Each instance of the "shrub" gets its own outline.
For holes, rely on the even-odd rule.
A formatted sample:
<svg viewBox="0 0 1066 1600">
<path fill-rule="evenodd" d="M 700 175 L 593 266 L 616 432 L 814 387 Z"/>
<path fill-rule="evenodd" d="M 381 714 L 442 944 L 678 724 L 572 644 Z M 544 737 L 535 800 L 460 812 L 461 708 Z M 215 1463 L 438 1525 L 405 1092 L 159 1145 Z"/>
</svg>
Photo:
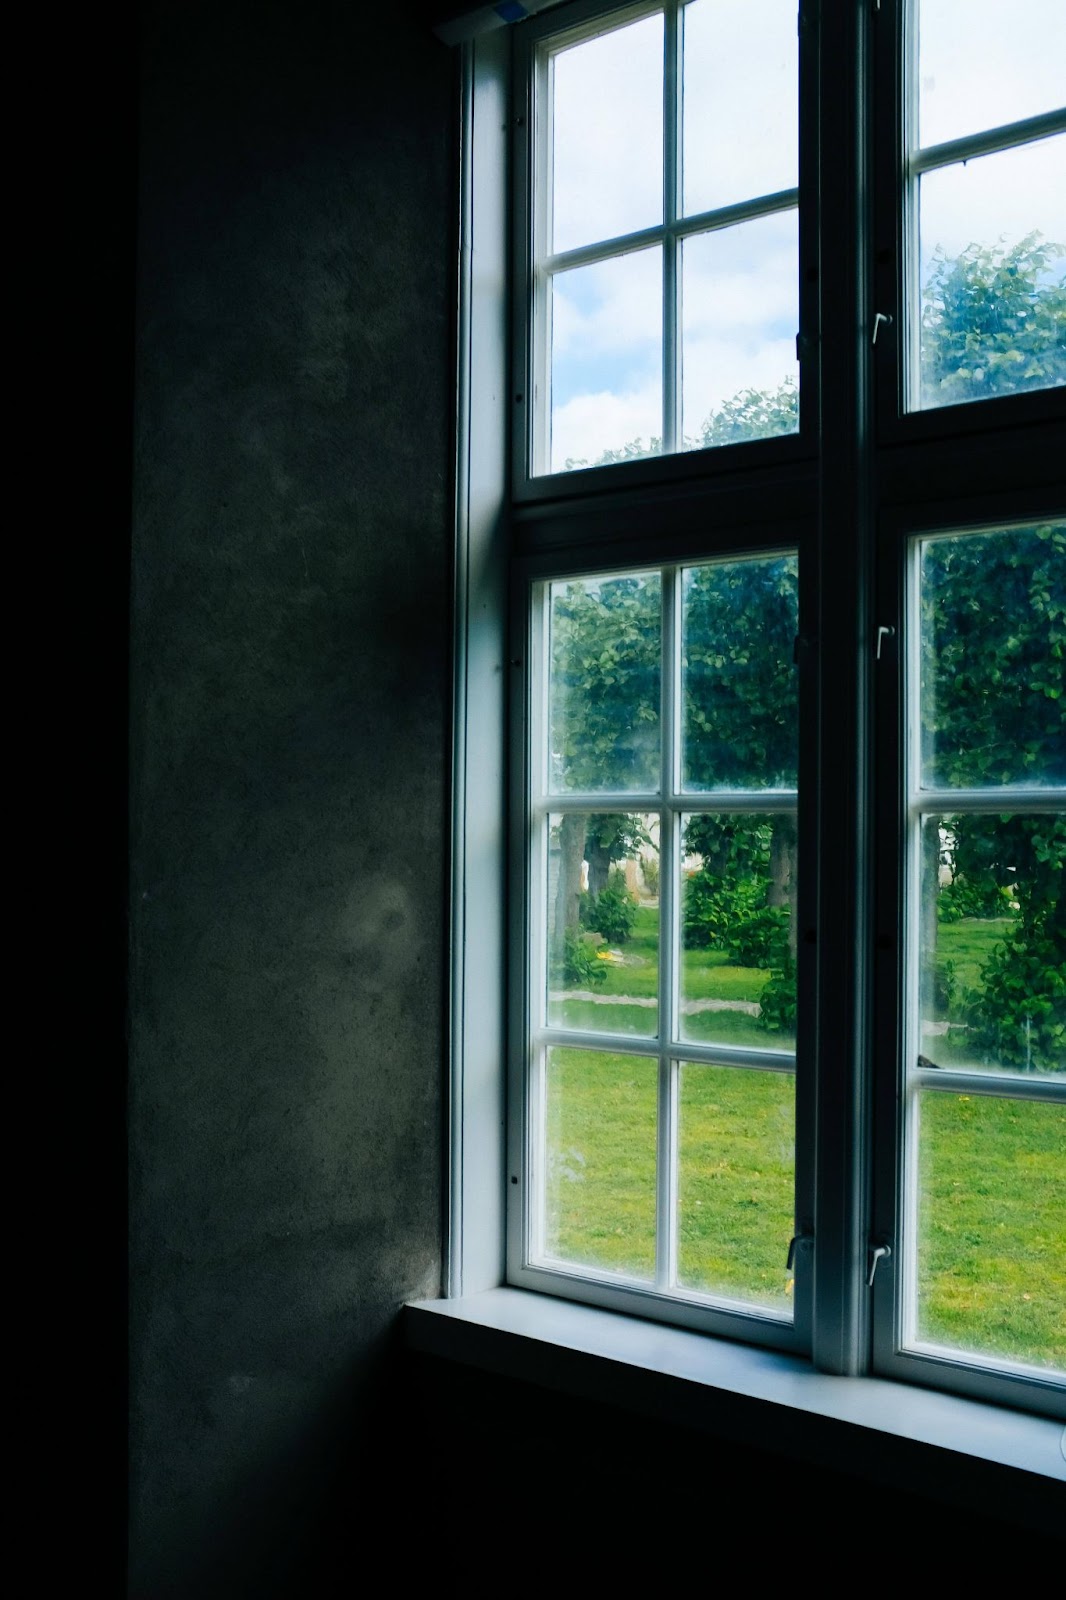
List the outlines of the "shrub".
<svg viewBox="0 0 1066 1600">
<path fill-rule="evenodd" d="M 998 886 L 990 876 L 973 881 L 960 874 L 938 892 L 936 904 L 937 921 L 953 923 L 965 917 L 988 918 L 1005 916 L 1010 913 L 1012 893 L 1011 888 Z"/>
<path fill-rule="evenodd" d="M 611 868 L 606 887 L 596 897 L 586 896 L 582 903 L 582 920 L 590 930 L 601 935 L 610 944 L 620 944 L 627 941 L 632 931 L 639 903 L 626 887 L 624 875 L 619 868 Z"/>
<path fill-rule="evenodd" d="M 996 946 L 982 971 L 981 993 L 970 995 L 969 1013 L 973 1042 L 994 1063 L 1008 1067 L 1048 1071 L 1066 1071 L 1066 936 L 1050 910 L 1029 924 L 1016 926 L 1004 942 Z"/>
<path fill-rule="evenodd" d="M 596 956 L 598 941 L 576 928 L 567 928 L 564 937 L 564 948 L 561 966 L 561 977 L 567 985 L 594 983 L 601 984 L 607 980 L 607 965 Z"/>
<path fill-rule="evenodd" d="M 795 963 L 788 950 L 786 941 L 783 961 L 771 970 L 771 974 L 760 994 L 760 1004 L 759 1027 L 772 1032 L 794 1032 L 796 1021 L 796 970 Z"/>
<path fill-rule="evenodd" d="M 741 925 L 765 908 L 765 885 L 755 877 L 746 877 L 727 884 L 718 874 L 699 870 L 688 879 L 684 899 L 683 922 L 683 940 L 686 948 L 714 948 L 728 949 L 727 940 Z"/>
<path fill-rule="evenodd" d="M 765 906 L 741 918 L 726 930 L 723 939 L 724 945 L 738 965 L 759 968 L 772 968 L 782 964 L 788 954 L 789 909 L 785 906 L 773 907 Z"/>
</svg>

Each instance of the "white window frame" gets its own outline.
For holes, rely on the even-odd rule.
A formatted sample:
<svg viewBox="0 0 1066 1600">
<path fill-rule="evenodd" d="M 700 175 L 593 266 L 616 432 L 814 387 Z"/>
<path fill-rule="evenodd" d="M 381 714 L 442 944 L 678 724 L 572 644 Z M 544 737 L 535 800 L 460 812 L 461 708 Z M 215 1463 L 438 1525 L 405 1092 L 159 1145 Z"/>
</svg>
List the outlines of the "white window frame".
<svg viewBox="0 0 1066 1600">
<path fill-rule="evenodd" d="M 969 1363 L 898 1354 L 897 1256 L 866 1286 L 873 1251 L 897 1234 L 901 1200 L 898 1114 L 905 961 L 895 913 L 904 873 L 900 661 L 893 642 L 875 656 L 876 639 L 901 639 L 906 542 L 916 533 L 1063 514 L 1066 489 L 1057 449 L 1066 396 L 1052 391 L 910 413 L 902 406 L 897 337 L 870 338 L 876 308 L 886 307 L 899 330 L 906 184 L 903 139 L 872 138 L 876 110 L 903 72 L 899 4 L 801 0 L 802 94 L 801 186 L 820 200 L 801 214 L 801 330 L 803 341 L 801 436 L 537 478 L 524 473 L 530 371 L 524 276 L 509 277 L 509 249 L 523 260 L 529 185 L 529 75 L 512 81 L 511 38 L 501 29 L 464 48 L 464 165 L 460 324 L 456 702 L 449 1295 L 466 1297 L 532 1278 L 521 1259 L 529 1225 L 523 1203 L 524 1124 L 513 1116 L 524 1095 L 528 933 L 507 841 L 529 838 L 524 783 L 505 791 L 504 770 L 528 771 L 528 736 L 509 746 L 503 729 L 526 728 L 530 586 L 552 577 L 792 546 L 801 549 L 801 654 L 814 710 L 801 751 L 800 792 L 812 794 L 802 889 L 820 909 L 800 990 L 813 1074 L 797 1124 L 797 1143 L 818 1152 L 818 1172 L 797 1201 L 797 1342 L 818 1372 L 849 1376 L 878 1372 L 1054 1416 L 1066 1416 L 1066 1397 L 1057 1385 Z M 550 1292 L 624 1310 L 609 1284 L 586 1288 L 567 1275 Z M 758 1342 L 757 1320 L 713 1310 L 703 1327 Z M 820 730 L 831 726 L 838 778 L 818 785 L 804 776 L 818 767 Z M 656 543 L 651 524 L 669 514 L 669 545 Z M 816 98 L 821 77 L 832 79 L 834 93 Z M 835 312 L 819 325 L 819 300 Z M 509 1094 L 502 1064 L 511 1055 Z"/>
<path fill-rule="evenodd" d="M 509 1224 L 508 1281 L 570 1298 L 786 1349 L 803 1348 L 809 1318 L 809 1279 L 800 1269 L 790 1317 L 676 1286 L 678 1079 L 681 1065 L 693 1063 L 796 1075 L 797 1051 L 707 1045 L 682 1039 L 675 1007 L 681 966 L 679 905 L 681 818 L 703 812 L 797 812 L 797 789 L 691 791 L 681 784 L 681 561 L 657 563 L 646 569 L 663 574 L 660 786 L 643 794 L 552 793 L 544 769 L 548 643 L 547 590 L 559 571 L 553 556 L 550 579 L 537 579 L 538 563 L 523 564 L 529 581 L 519 583 L 515 627 L 527 632 L 529 671 L 523 678 L 522 706 L 515 714 L 527 734 L 515 741 L 526 757 L 513 776 L 515 837 L 530 840 L 530 852 L 512 851 L 512 905 L 522 909 L 513 926 L 512 949 L 526 948 L 512 972 L 511 1105 L 525 1109 L 511 1118 L 510 1171 L 513 1179 Z M 660 836 L 660 924 L 657 1037 L 617 1036 L 552 1026 L 543 1020 L 546 878 L 542 849 L 546 816 L 573 811 L 658 813 L 663 819 Z M 542 1145 L 544 1113 L 544 1052 L 552 1047 L 604 1050 L 657 1060 L 656 1281 L 647 1287 L 619 1280 L 617 1275 L 550 1260 L 540 1243 L 545 1201 L 538 1153 Z M 751 539 L 743 547 L 719 556 L 727 560 L 798 553 L 796 547 Z M 809 1210 L 810 1168 L 800 1159 L 796 1179 L 799 1210 Z M 808 1125 L 807 1107 L 800 1096 L 796 1121 Z M 784 1271 L 789 1248 L 785 1237 L 780 1265 Z M 809 1045 L 801 1031 L 799 1045 L 809 1056 Z M 808 898 L 801 889 L 801 916 Z"/>
</svg>

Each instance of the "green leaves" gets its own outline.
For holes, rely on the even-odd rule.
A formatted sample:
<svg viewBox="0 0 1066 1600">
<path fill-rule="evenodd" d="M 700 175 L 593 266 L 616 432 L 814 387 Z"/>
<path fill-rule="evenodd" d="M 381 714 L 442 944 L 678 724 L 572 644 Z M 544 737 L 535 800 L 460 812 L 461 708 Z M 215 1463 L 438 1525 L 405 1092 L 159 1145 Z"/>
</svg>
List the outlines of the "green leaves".
<svg viewBox="0 0 1066 1600">
<path fill-rule="evenodd" d="M 978 786 L 1033 782 L 1066 782 L 1066 699 L 1062 697 L 1063 661 L 1066 656 L 1066 524 L 1049 524 L 932 539 L 923 545 L 920 624 L 922 749 L 923 780 L 936 786 Z"/>
<path fill-rule="evenodd" d="M 954 259 L 937 250 L 923 294 L 921 321 L 921 384 L 923 403 L 930 407 L 1066 384 L 1066 281 L 1055 266 L 1066 254 L 1066 245 L 1046 240 L 1035 230 L 1011 247 L 972 244 Z"/>
</svg>

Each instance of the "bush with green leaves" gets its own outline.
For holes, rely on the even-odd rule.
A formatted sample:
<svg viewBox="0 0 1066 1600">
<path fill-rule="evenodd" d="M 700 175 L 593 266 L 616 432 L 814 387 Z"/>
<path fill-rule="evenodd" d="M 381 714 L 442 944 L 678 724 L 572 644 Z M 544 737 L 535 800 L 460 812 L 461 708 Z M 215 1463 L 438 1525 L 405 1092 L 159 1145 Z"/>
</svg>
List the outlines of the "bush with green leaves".
<svg viewBox="0 0 1066 1600">
<path fill-rule="evenodd" d="M 725 934 L 723 942 L 732 959 L 740 966 L 758 968 L 773 968 L 782 964 L 789 954 L 789 929 L 790 915 L 788 906 L 770 906 L 763 904 L 749 914 L 735 921 Z"/>
<path fill-rule="evenodd" d="M 576 928 L 567 928 L 564 935 L 564 946 L 560 967 L 552 973 L 556 982 L 560 979 L 568 987 L 585 985 L 591 983 L 603 985 L 607 977 L 607 964 L 598 957 L 598 941 Z"/>
<path fill-rule="evenodd" d="M 1066 816 L 1033 816 L 995 817 L 996 835 L 975 825 L 984 819 L 970 819 L 975 851 L 979 846 L 993 874 L 999 862 L 1011 861 L 1019 909 L 1013 928 L 982 968 L 979 991 L 968 997 L 968 1017 L 974 1044 L 995 1064 L 1030 1070 L 1066 1071 L 1066 893 Z M 999 866 L 1000 877 L 1009 869 Z"/>
<path fill-rule="evenodd" d="M 683 936 L 686 949 L 712 948 L 723 951 L 738 965 L 770 968 L 788 947 L 790 915 L 788 903 L 770 904 L 772 855 L 775 822 L 743 814 L 711 814 L 691 817 L 685 830 L 685 851 L 701 856 L 701 864 L 686 880 L 683 910 Z"/>
<path fill-rule="evenodd" d="M 683 940 L 687 949 L 718 949 L 733 954 L 732 943 L 742 926 L 758 915 L 765 905 L 765 885 L 752 876 L 730 882 L 700 868 L 687 879 L 683 911 Z M 744 965 L 763 965 L 758 961 L 745 961 Z"/>
<path fill-rule="evenodd" d="M 586 927 L 602 936 L 608 944 L 623 944 L 631 935 L 638 908 L 637 899 L 627 888 L 623 872 L 617 868 L 611 868 L 607 884 L 595 897 L 590 894 L 583 896 L 581 916 Z"/>
<path fill-rule="evenodd" d="M 1009 915 L 1012 904 L 1012 888 L 1006 885 L 999 885 L 989 878 L 975 880 L 959 873 L 954 879 L 939 890 L 936 903 L 936 915 L 939 922 L 953 922 L 966 918 L 996 918 Z"/>
<path fill-rule="evenodd" d="M 994 1064 L 1030 1070 L 1066 1072 L 1066 942 L 1061 925 L 1056 930 L 1049 917 L 1040 917 L 1034 925 L 1016 927 L 1006 941 L 996 947 L 982 972 L 982 992 L 971 1000 L 970 1013 L 975 1042 Z"/>
<path fill-rule="evenodd" d="M 796 965 L 786 945 L 781 962 L 772 968 L 771 973 L 760 994 L 760 1005 L 759 1026 L 767 1031 L 794 1034 L 796 1025 L 797 1007 Z"/>
</svg>

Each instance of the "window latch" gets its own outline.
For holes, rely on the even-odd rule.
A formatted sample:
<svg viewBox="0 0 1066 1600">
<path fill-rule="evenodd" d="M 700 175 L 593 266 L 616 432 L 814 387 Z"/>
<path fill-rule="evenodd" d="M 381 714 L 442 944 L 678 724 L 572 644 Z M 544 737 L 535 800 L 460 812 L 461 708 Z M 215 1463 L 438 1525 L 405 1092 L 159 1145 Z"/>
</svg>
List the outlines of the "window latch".
<svg viewBox="0 0 1066 1600">
<path fill-rule="evenodd" d="M 891 315 L 879 312 L 874 315 L 871 344 L 876 347 L 880 327 L 883 323 L 886 327 L 891 326 L 893 319 Z"/>
<path fill-rule="evenodd" d="M 868 1288 L 873 1288 L 878 1266 L 881 1260 L 889 1258 L 892 1254 L 891 1247 L 886 1244 L 871 1247 L 869 1258 L 869 1268 L 866 1282 Z"/>
<path fill-rule="evenodd" d="M 885 625 L 881 625 L 877 627 L 876 636 L 876 642 L 875 659 L 880 661 L 881 657 L 883 640 L 886 638 L 892 638 L 895 634 L 895 627 Z"/>
<path fill-rule="evenodd" d="M 786 1261 L 786 1270 L 791 1270 L 794 1264 L 797 1247 L 813 1244 L 813 1235 L 807 1234 L 802 1234 L 790 1238 Z"/>
</svg>

